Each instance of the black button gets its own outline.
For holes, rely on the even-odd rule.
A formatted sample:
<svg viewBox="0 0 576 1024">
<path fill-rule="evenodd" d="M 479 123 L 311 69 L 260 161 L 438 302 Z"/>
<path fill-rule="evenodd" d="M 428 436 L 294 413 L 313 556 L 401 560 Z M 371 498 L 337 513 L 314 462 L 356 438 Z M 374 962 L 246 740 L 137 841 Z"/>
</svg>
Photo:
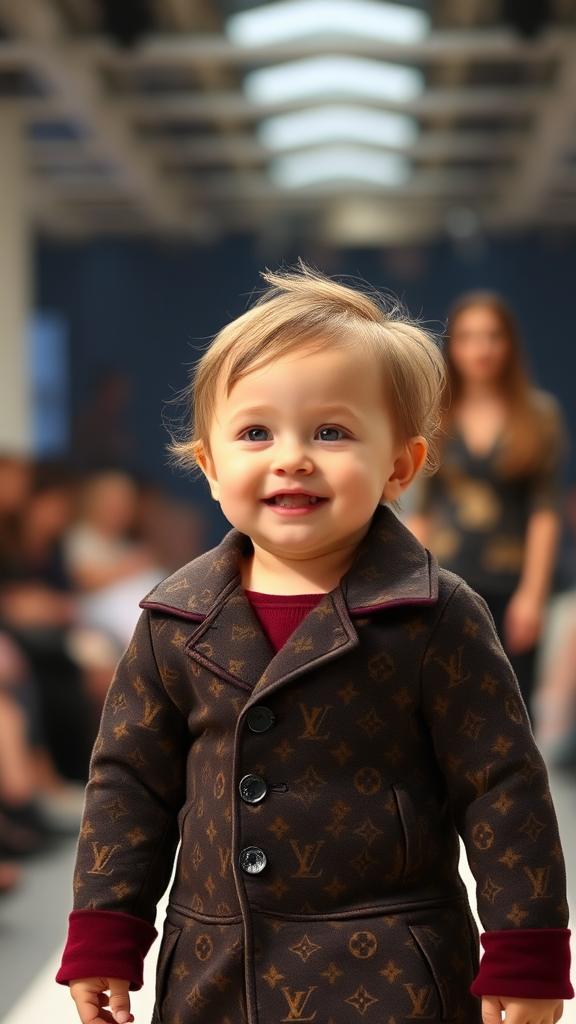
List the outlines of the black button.
<svg viewBox="0 0 576 1024">
<path fill-rule="evenodd" d="M 264 706 L 252 706 L 247 713 L 247 723 L 250 730 L 256 733 L 263 733 L 272 727 L 275 722 L 275 717 L 271 710 Z"/>
<path fill-rule="evenodd" d="M 243 872 L 250 875 L 254 874 L 258 874 L 262 872 L 266 866 L 267 860 L 265 853 L 260 848 L 252 847 L 247 847 L 239 854 L 239 866 Z"/>
<path fill-rule="evenodd" d="M 266 780 L 256 774 L 248 774 L 240 780 L 239 789 L 240 795 L 243 801 L 250 804 L 255 804 L 263 800 L 267 792 L 268 786 Z"/>
</svg>

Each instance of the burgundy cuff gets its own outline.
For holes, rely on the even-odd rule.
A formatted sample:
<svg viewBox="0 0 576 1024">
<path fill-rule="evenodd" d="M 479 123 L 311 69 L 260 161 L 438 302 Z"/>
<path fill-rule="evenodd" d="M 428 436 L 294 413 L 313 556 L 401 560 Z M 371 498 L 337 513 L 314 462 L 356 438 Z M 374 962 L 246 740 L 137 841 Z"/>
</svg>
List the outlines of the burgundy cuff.
<svg viewBox="0 0 576 1024">
<path fill-rule="evenodd" d="M 55 980 L 61 984 L 68 984 L 72 980 L 95 977 L 116 978 L 130 981 L 130 990 L 141 989 L 143 982 L 143 961 L 157 935 L 156 929 L 146 921 L 124 913 L 98 910 L 80 910 L 70 913 L 68 937 L 61 965 Z"/>
<path fill-rule="evenodd" d="M 515 997 L 527 999 L 556 999 L 571 998 L 575 995 L 570 980 L 570 929 L 511 929 L 484 933 L 481 938 L 484 951 L 479 972 L 471 988 L 472 993 L 477 996 L 485 995 Z"/>
</svg>

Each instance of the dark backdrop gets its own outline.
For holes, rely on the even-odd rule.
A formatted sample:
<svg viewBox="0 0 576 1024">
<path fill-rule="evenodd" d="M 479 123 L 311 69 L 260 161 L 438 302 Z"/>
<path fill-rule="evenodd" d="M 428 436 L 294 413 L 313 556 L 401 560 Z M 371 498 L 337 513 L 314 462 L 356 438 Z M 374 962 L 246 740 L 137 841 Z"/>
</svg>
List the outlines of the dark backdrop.
<svg viewBox="0 0 576 1024">
<path fill-rule="evenodd" d="M 193 481 L 167 465 L 165 446 L 168 436 L 161 420 L 167 403 L 186 384 L 188 368 L 212 334 L 243 311 L 258 284 L 261 267 L 279 265 L 277 256 L 263 255 L 250 238 L 234 238 L 213 246 L 171 245 L 137 241 L 100 241 L 82 244 L 58 244 L 41 240 L 37 248 L 37 307 L 60 312 L 68 323 L 71 351 L 72 422 L 91 399 L 95 380 L 103 371 L 120 373 L 133 381 L 128 415 L 134 442 L 132 468 L 178 497 L 187 498 L 210 511 L 209 543 L 218 541 L 226 525 L 200 481 Z M 562 403 L 571 435 L 576 436 L 576 411 L 573 395 L 576 373 L 576 234 L 557 234 L 475 243 L 462 250 L 447 242 L 422 249 L 326 251 L 303 247 L 286 255 L 289 262 L 301 254 L 327 273 L 360 275 L 371 284 L 400 295 L 412 315 L 422 317 L 434 330 L 442 330 L 448 306 L 457 295 L 471 288 L 495 288 L 511 302 L 520 321 L 532 372 L 538 385 L 554 393 Z M 566 471 L 570 481 L 575 474 L 576 463 L 572 454 Z"/>
</svg>

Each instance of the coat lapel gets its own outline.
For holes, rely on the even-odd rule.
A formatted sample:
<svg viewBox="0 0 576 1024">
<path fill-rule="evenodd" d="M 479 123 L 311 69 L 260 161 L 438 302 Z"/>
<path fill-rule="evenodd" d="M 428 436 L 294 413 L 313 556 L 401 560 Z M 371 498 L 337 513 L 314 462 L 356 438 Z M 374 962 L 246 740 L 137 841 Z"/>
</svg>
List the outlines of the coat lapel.
<svg viewBox="0 0 576 1024">
<path fill-rule="evenodd" d="M 254 694 L 258 700 L 271 691 L 303 674 L 343 655 L 354 649 L 358 644 L 358 637 L 347 611 L 341 588 L 339 587 L 324 598 L 306 617 L 284 646 L 271 660 L 257 683 Z"/>
<path fill-rule="evenodd" d="M 252 691 L 273 657 L 273 651 L 259 621 L 255 615 L 240 585 L 236 584 L 231 593 L 220 602 L 186 644 L 186 652 L 193 659 L 223 678 L 245 690 Z"/>
</svg>

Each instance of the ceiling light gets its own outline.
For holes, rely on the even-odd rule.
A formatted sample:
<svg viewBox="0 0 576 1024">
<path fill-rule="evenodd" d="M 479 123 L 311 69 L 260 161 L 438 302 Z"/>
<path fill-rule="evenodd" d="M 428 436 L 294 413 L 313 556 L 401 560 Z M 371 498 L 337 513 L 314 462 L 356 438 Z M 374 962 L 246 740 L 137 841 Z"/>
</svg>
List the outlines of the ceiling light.
<svg viewBox="0 0 576 1024">
<path fill-rule="evenodd" d="M 322 56 L 298 60 L 255 70 L 246 75 L 244 81 L 244 90 L 249 99 L 261 104 L 272 104 L 317 98 L 358 97 L 397 102 L 406 102 L 419 96 L 424 88 L 424 78 L 421 72 L 411 67 L 353 56 Z"/>
<path fill-rule="evenodd" d="M 359 182 L 391 187 L 401 185 L 409 178 L 411 169 L 409 162 L 399 154 L 378 152 L 364 147 L 347 147 L 325 146 L 277 157 L 269 166 L 269 174 L 275 183 L 284 188 L 297 188 L 329 181 Z"/>
<path fill-rule="evenodd" d="M 229 18 L 226 23 L 226 32 L 231 41 L 240 46 L 266 46 L 321 35 L 345 35 L 408 44 L 420 41 L 429 33 L 430 19 L 422 10 L 374 0 L 280 0 L 282 1 L 238 13 Z"/>
<path fill-rule="evenodd" d="M 258 127 L 257 134 L 260 141 L 266 148 L 276 151 L 329 142 L 357 142 L 396 148 L 401 148 L 411 145 L 418 137 L 418 125 L 414 119 L 401 114 L 383 111 L 357 106 L 320 106 L 292 113 L 278 115 L 263 120 Z"/>
</svg>

